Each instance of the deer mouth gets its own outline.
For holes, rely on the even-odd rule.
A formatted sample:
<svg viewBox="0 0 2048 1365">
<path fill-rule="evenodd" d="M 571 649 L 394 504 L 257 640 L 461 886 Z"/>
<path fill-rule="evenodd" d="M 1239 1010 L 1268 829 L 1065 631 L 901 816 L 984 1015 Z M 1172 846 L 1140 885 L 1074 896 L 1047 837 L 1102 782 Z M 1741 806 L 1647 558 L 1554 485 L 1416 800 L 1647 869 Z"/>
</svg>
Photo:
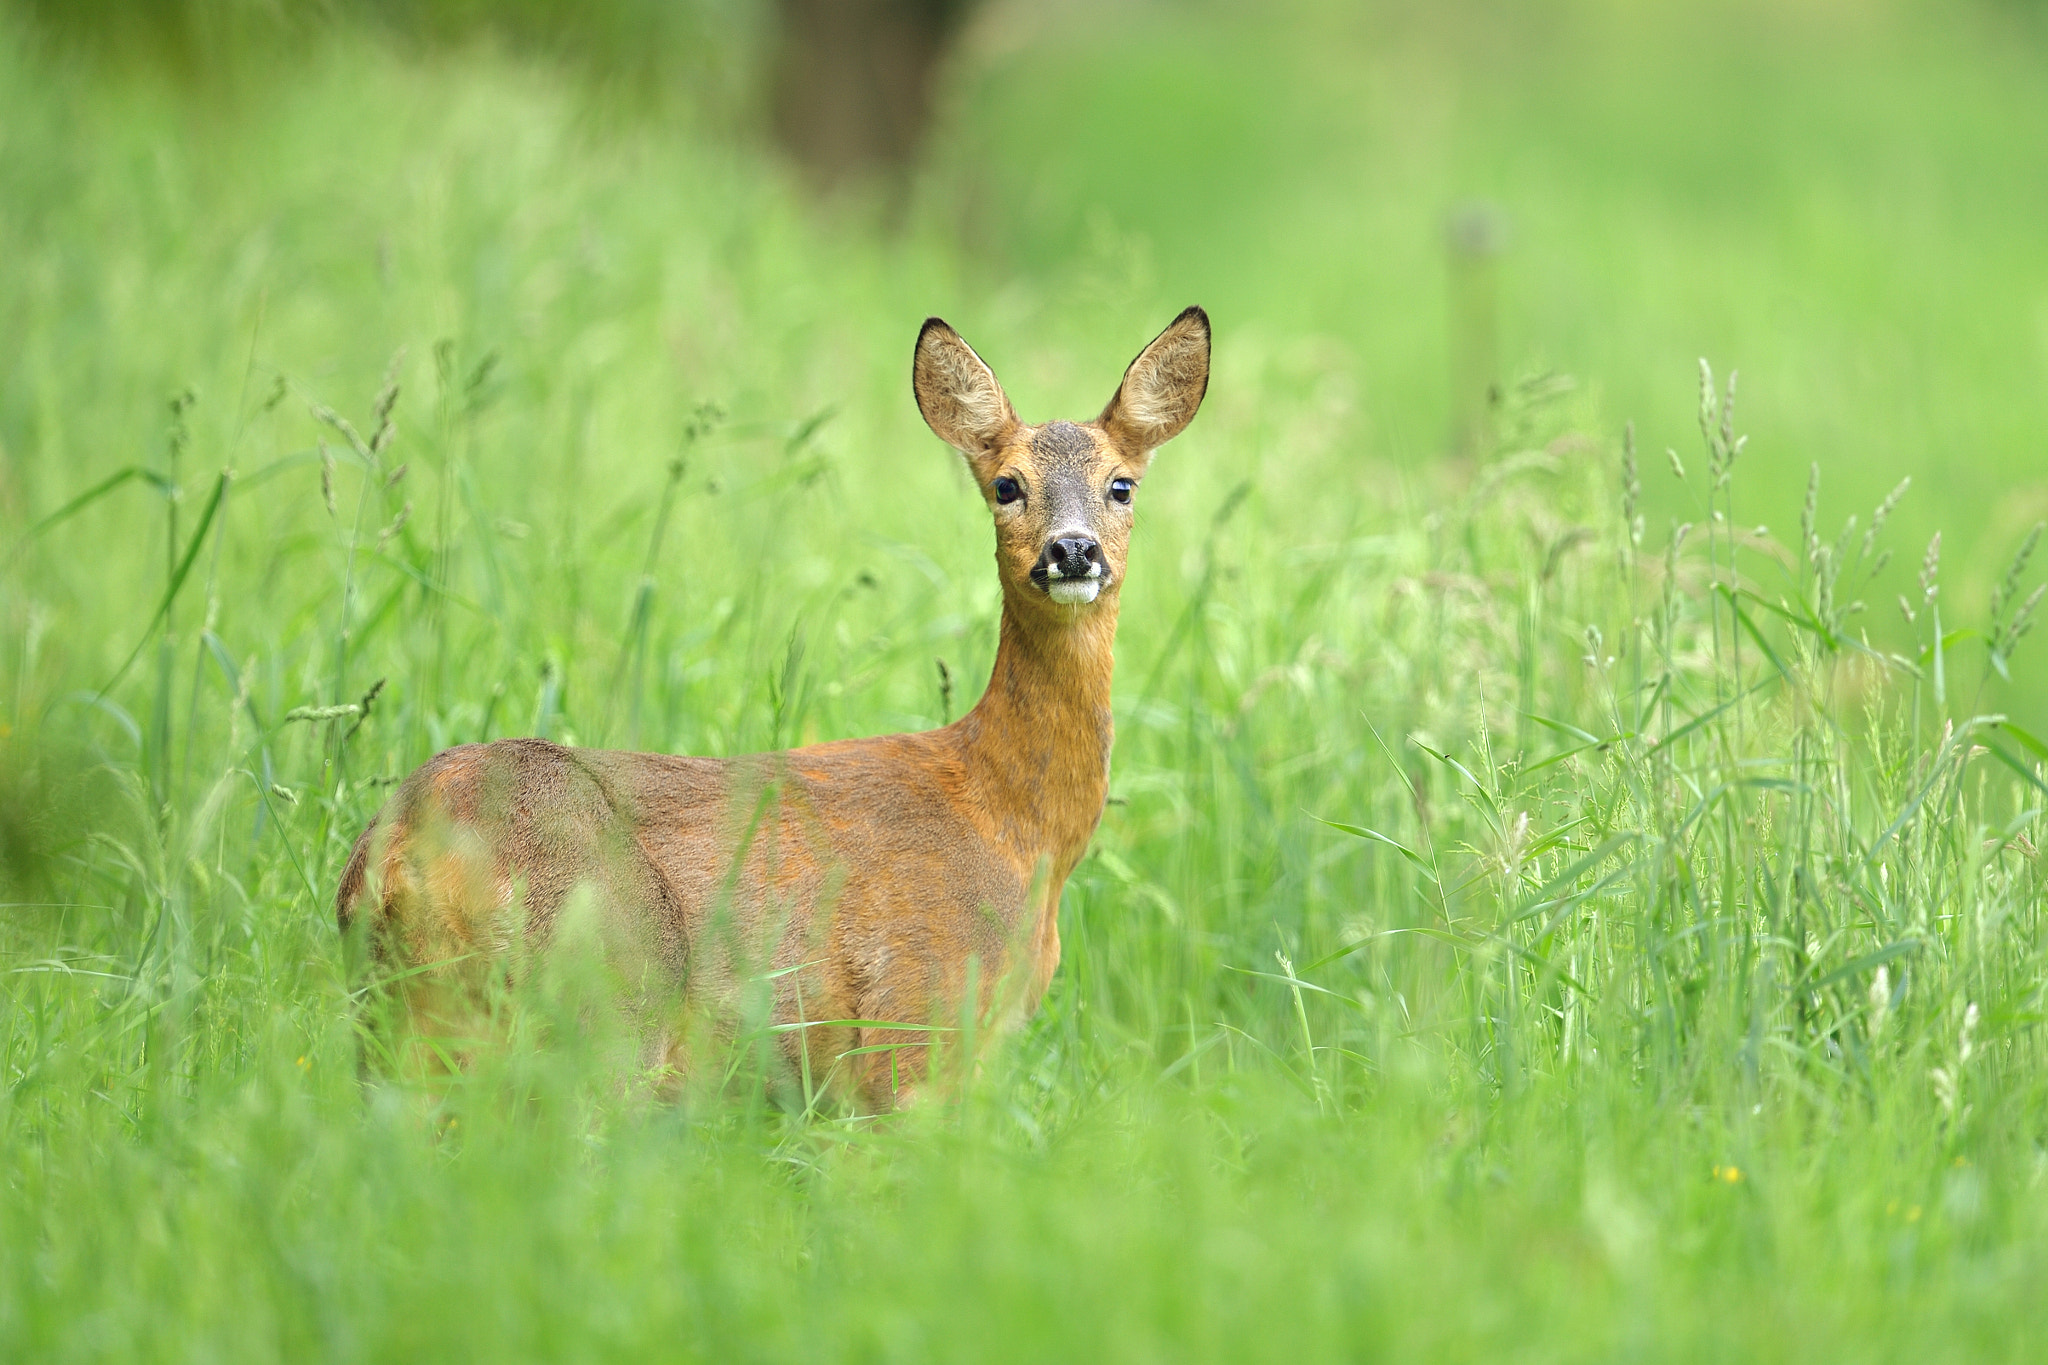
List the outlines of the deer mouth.
<svg viewBox="0 0 2048 1365">
<path fill-rule="evenodd" d="M 1093 602 L 1098 595 L 1104 580 L 1098 577 L 1046 579 L 1041 585 L 1053 602 L 1068 605 L 1075 605 Z"/>
<path fill-rule="evenodd" d="M 1048 556 L 1048 562 L 1042 562 L 1031 570 L 1030 580 L 1053 601 L 1065 605 L 1076 605 L 1094 602 L 1111 575 L 1099 559 L 1082 557 L 1054 558 Z"/>
</svg>

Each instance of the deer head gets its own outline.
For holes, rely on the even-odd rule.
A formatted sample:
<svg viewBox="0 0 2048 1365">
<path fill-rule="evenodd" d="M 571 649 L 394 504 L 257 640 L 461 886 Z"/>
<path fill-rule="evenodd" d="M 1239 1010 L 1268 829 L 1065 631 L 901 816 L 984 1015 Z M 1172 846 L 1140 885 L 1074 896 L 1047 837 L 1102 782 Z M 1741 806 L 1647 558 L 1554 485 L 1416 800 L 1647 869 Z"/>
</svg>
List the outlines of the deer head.
<svg viewBox="0 0 2048 1365">
<path fill-rule="evenodd" d="M 937 317 L 925 321 L 914 354 L 913 389 L 921 411 L 934 432 L 964 455 L 995 519 L 999 571 L 1006 601 L 1014 609 L 1076 616 L 1114 598 L 1123 574 L 1135 494 L 1156 449 L 1184 429 L 1205 397 L 1211 335 L 1205 311 L 1190 306 L 1136 357 L 1101 416 L 1087 423 L 1060 421 L 1028 426 L 1018 420 L 992 370 L 954 330 Z"/>
</svg>

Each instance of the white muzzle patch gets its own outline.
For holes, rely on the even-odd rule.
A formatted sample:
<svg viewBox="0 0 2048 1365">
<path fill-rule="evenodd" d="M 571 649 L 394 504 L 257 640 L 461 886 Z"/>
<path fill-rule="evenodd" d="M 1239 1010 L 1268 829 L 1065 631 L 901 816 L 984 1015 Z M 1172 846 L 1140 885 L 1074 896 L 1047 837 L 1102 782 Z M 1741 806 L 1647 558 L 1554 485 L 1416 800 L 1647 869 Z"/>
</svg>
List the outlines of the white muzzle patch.
<svg viewBox="0 0 2048 1365">
<path fill-rule="evenodd" d="M 1101 580 L 1097 577 L 1071 578 L 1050 578 L 1045 587 L 1052 601 L 1063 604 L 1082 604 L 1094 601 L 1100 592 Z"/>
</svg>

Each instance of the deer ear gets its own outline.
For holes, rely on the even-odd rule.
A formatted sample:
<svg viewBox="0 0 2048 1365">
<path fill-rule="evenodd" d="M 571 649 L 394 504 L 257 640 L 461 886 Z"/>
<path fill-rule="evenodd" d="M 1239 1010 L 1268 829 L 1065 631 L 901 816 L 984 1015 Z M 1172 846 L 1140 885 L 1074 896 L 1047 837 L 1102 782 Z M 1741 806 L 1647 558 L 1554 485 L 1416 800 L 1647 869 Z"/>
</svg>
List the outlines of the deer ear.
<svg viewBox="0 0 2048 1365">
<path fill-rule="evenodd" d="M 1107 433 L 1130 452 L 1143 457 L 1181 432 L 1194 417 L 1206 393 L 1210 356 L 1210 323 L 1201 307 L 1188 307 L 1142 351 L 1129 366 L 1115 395 L 1098 420 Z"/>
<path fill-rule="evenodd" d="M 952 328 L 935 316 L 925 321 L 914 352 L 913 387 L 917 404 L 932 431 L 972 460 L 999 448 L 1019 423 L 998 381 L 988 366 Z"/>
</svg>

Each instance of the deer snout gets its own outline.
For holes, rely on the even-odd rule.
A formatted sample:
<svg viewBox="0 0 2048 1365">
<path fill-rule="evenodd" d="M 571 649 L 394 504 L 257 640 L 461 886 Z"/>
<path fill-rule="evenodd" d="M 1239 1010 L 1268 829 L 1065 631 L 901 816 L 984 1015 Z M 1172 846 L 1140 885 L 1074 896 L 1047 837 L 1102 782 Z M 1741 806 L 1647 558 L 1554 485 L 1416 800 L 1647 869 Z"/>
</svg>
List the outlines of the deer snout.
<svg viewBox="0 0 2048 1365">
<path fill-rule="evenodd" d="M 1031 572 L 1031 579 L 1046 590 L 1053 600 L 1064 603 L 1092 602 L 1108 574 L 1099 543 L 1090 536 L 1072 535 L 1056 538 L 1047 544 Z"/>
<path fill-rule="evenodd" d="M 1099 578 L 1104 574 L 1100 546 L 1093 538 L 1078 535 L 1056 538 L 1047 545 L 1033 570 L 1033 577 L 1051 580 L 1066 578 Z"/>
</svg>

